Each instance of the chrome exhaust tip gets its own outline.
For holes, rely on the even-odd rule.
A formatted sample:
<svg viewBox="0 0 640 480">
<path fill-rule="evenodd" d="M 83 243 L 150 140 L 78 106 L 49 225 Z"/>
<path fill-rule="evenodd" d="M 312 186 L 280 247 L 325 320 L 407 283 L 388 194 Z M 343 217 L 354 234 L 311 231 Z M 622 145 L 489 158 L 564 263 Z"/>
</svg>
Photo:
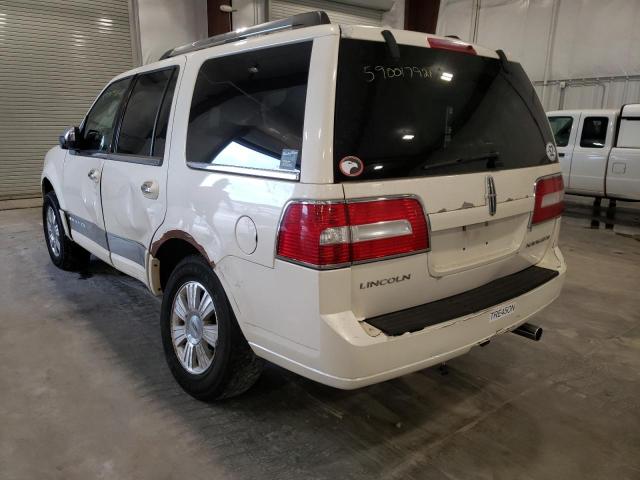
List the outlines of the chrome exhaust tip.
<svg viewBox="0 0 640 480">
<path fill-rule="evenodd" d="M 511 332 L 535 341 L 539 341 L 543 333 L 543 329 L 540 327 L 530 323 L 524 323 L 515 329 Z"/>
</svg>

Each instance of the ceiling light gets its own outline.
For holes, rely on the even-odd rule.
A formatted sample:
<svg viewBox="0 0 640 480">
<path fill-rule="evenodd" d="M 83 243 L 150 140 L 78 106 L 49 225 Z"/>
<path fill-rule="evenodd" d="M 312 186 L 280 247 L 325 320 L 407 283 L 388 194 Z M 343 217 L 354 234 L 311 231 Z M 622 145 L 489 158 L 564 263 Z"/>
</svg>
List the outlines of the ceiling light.
<svg viewBox="0 0 640 480">
<path fill-rule="evenodd" d="M 374 170 L 379 170 L 383 169 L 383 165 L 375 165 L 374 168 Z"/>
<path fill-rule="evenodd" d="M 443 72 L 441 75 L 441 80 L 446 81 L 448 82 L 452 80 L 453 76 L 453 74 L 448 72 Z"/>
<path fill-rule="evenodd" d="M 414 139 L 415 135 L 411 134 L 407 134 L 403 135 L 402 139 L 406 141 L 410 141 Z"/>
</svg>

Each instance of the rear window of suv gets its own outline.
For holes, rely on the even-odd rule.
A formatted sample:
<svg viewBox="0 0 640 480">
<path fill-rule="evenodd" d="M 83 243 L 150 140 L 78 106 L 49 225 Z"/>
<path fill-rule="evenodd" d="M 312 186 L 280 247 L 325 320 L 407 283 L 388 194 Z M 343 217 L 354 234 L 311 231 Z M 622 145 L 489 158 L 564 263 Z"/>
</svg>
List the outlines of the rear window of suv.
<svg viewBox="0 0 640 480">
<path fill-rule="evenodd" d="M 546 153 L 546 145 L 554 140 L 546 116 L 530 81 L 519 64 L 509 61 L 505 66 L 497 59 L 446 50 L 400 45 L 400 60 L 393 60 L 385 43 L 342 38 L 339 52 L 334 131 L 334 173 L 336 181 L 365 180 L 459 174 L 536 166 L 551 163 Z M 353 168 L 346 176 L 339 164 L 350 165 L 348 157 L 357 157 L 364 168 Z"/>
</svg>

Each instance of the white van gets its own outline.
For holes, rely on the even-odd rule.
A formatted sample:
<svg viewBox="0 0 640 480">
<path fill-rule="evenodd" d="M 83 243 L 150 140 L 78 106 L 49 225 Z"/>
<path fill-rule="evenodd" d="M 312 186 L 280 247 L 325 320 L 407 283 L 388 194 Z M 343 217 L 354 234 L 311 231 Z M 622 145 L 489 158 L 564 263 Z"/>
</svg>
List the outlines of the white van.
<svg viewBox="0 0 640 480">
<path fill-rule="evenodd" d="M 407 31 L 330 24 L 325 13 L 315 12 L 231 33 L 172 50 L 160 61 L 119 75 L 102 91 L 80 126 L 72 128 L 47 155 L 42 177 L 45 235 L 52 262 L 63 268 L 78 268 L 92 254 L 144 283 L 154 295 L 162 295 L 161 330 L 168 365 L 179 383 L 198 399 L 215 399 L 238 394 L 253 385 L 263 358 L 321 383 L 347 389 L 369 385 L 446 361 L 511 330 L 537 340 L 542 330 L 525 322 L 559 296 L 566 268 L 557 244 L 563 201 L 562 179 L 549 124 L 524 69 L 498 52 L 457 40 Z"/>
<path fill-rule="evenodd" d="M 566 193 L 623 200 L 640 200 L 640 104 L 628 104 L 617 110 L 573 110 L 553 111 L 547 113 L 555 139 L 562 169 Z"/>
</svg>

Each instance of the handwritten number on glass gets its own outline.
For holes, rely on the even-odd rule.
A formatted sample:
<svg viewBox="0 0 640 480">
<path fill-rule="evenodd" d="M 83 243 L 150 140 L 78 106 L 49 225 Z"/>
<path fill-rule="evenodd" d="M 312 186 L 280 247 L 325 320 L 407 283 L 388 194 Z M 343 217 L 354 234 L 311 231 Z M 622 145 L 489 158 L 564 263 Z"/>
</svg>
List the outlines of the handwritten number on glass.
<svg viewBox="0 0 640 480">
<path fill-rule="evenodd" d="M 365 76 L 365 82 L 370 83 L 379 78 L 384 80 L 396 78 L 403 78 L 414 79 L 412 78 L 427 79 L 432 78 L 433 75 L 431 70 L 425 67 L 414 66 L 392 67 L 379 65 L 375 66 L 367 65 L 363 67 L 363 72 Z"/>
</svg>

